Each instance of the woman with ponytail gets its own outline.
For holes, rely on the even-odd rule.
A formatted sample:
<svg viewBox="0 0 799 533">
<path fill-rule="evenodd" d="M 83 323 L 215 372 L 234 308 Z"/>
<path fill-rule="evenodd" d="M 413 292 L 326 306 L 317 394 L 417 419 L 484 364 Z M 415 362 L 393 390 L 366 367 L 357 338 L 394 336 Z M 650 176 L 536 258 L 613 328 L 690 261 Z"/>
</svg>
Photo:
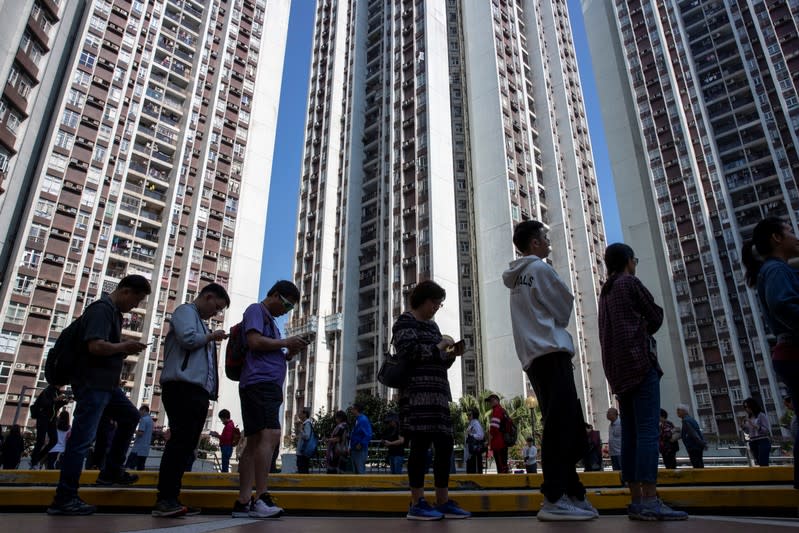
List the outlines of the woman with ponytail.
<svg viewBox="0 0 799 533">
<path fill-rule="evenodd" d="M 768 217 L 754 227 L 752 239 L 745 244 L 742 253 L 743 262 L 746 269 L 746 281 L 748 286 L 755 288 L 771 332 L 777 337 L 777 343 L 772 352 L 772 360 L 774 369 L 788 389 L 790 396 L 796 398 L 799 393 L 799 273 L 787 263 L 792 259 L 799 258 L 799 240 L 793 233 L 791 226 L 780 218 Z M 799 447 L 794 446 L 794 488 L 799 489 Z"/>
<path fill-rule="evenodd" d="M 605 256 L 608 278 L 601 291 L 599 303 L 599 331 L 603 365 L 608 383 L 619 401 L 622 437 L 622 477 L 630 489 L 632 502 L 628 509 L 628 517 L 635 520 L 684 520 L 689 516 L 684 512 L 671 509 L 657 497 L 656 486 L 659 454 L 660 378 L 663 373 L 657 360 L 653 335 L 662 326 L 663 310 L 655 302 L 651 294 L 635 275 L 638 261 L 631 247 L 622 243 L 614 243 L 606 249 Z"/>
</svg>

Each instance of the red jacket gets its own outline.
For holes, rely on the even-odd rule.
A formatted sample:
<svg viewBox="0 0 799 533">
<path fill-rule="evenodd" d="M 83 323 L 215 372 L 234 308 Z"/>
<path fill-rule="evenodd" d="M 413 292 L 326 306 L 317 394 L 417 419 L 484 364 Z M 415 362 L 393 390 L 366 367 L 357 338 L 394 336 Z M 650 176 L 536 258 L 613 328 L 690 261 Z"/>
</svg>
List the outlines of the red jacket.
<svg viewBox="0 0 799 533">
<path fill-rule="evenodd" d="M 502 426 L 505 414 L 504 408 L 498 404 L 493 407 L 490 422 L 490 446 L 492 450 L 497 450 L 506 448 L 506 447 L 502 432 Z"/>
<path fill-rule="evenodd" d="M 235 425 L 232 420 L 228 420 L 228 422 L 224 424 L 224 429 L 220 435 L 219 440 L 220 446 L 225 445 L 232 446 L 233 442 L 233 432 Z"/>
</svg>

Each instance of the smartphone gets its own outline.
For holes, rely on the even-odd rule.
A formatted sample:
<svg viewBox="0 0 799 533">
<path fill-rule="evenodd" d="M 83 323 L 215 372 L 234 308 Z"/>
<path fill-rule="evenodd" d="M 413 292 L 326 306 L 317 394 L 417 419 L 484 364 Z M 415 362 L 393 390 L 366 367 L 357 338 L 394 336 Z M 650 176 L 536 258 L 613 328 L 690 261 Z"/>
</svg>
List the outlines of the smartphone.
<svg viewBox="0 0 799 533">
<path fill-rule="evenodd" d="M 447 350 L 448 353 L 454 353 L 457 355 L 462 355 L 465 349 L 465 340 L 459 340 L 459 341 L 448 347 Z"/>
</svg>

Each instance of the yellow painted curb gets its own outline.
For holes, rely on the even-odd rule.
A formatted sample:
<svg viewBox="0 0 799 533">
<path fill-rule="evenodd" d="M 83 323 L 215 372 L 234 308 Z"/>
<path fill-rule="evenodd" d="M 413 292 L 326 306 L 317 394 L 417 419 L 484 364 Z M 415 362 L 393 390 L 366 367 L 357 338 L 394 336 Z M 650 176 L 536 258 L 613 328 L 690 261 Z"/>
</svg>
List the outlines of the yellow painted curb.
<svg viewBox="0 0 799 533">
<path fill-rule="evenodd" d="M 658 486 L 685 485 L 734 485 L 788 483 L 792 482 L 793 470 L 790 465 L 764 468 L 733 467 L 700 469 L 658 470 Z M 276 490 L 373 490 L 378 491 L 407 489 L 407 475 L 383 475 L 271 474 L 268 484 Z M 486 474 L 482 475 L 456 474 L 450 476 L 449 487 L 454 490 L 461 489 L 484 490 L 509 489 L 538 489 L 543 481 L 543 474 Z M 25 485 L 57 485 L 59 471 L 0 470 L 0 486 Z M 187 488 L 199 488 L 238 489 L 238 474 L 204 473 L 191 472 L 184 475 L 183 486 Z M 586 487 L 620 487 L 619 472 L 589 472 L 580 474 L 580 478 Z M 140 478 L 135 487 L 153 487 L 157 485 L 158 472 L 153 471 L 138 472 Z M 81 477 L 81 485 L 93 485 L 97 478 L 98 471 L 84 471 Z M 433 489 L 433 476 L 426 476 L 426 487 Z"/>
<path fill-rule="evenodd" d="M 799 505 L 799 491 L 787 486 L 731 486 L 723 487 L 659 487 L 659 495 L 664 501 L 678 508 L 692 510 L 734 508 L 796 510 Z M 386 492 L 364 491 L 283 491 L 269 488 L 276 503 L 290 512 L 350 512 L 362 514 L 377 513 L 398 513 L 407 511 L 410 493 L 406 490 Z M 480 513 L 534 513 L 541 507 L 542 495 L 538 490 L 457 490 L 450 494 L 463 508 Z M 94 505 L 144 510 L 153 506 L 157 490 L 141 488 L 111 488 L 85 487 L 80 490 L 80 497 Z M 53 487 L 4 487 L 0 488 L 0 508 L 44 507 L 50 503 L 55 491 Z M 230 509 L 237 495 L 237 490 L 189 489 L 181 492 L 181 501 L 188 505 L 198 506 L 212 512 L 224 512 Z M 597 509 L 607 511 L 623 511 L 629 503 L 629 491 L 619 488 L 596 488 L 588 491 L 588 498 Z M 434 499 L 431 492 L 427 497 Z"/>
</svg>

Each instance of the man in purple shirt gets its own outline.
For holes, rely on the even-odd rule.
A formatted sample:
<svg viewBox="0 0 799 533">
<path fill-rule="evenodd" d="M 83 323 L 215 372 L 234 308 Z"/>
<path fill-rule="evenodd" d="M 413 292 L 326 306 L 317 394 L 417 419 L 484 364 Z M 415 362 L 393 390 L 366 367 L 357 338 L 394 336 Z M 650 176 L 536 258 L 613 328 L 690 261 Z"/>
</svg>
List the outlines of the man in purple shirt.
<svg viewBox="0 0 799 533">
<path fill-rule="evenodd" d="M 267 518 L 279 516 L 284 510 L 274 504 L 267 490 L 267 483 L 271 458 L 280 438 L 279 410 L 283 400 L 283 387 L 287 369 L 287 361 L 307 346 L 308 338 L 296 336 L 283 339 L 275 321 L 276 317 L 286 314 L 294 308 L 300 297 L 299 290 L 291 281 L 279 281 L 271 288 L 263 301 L 251 305 L 244 311 L 243 328 L 248 349 L 242 370 L 239 387 L 242 419 L 246 441 L 239 465 L 240 492 L 232 513 L 233 517 Z M 255 482 L 257 499 L 252 499 L 252 488 Z"/>
</svg>

